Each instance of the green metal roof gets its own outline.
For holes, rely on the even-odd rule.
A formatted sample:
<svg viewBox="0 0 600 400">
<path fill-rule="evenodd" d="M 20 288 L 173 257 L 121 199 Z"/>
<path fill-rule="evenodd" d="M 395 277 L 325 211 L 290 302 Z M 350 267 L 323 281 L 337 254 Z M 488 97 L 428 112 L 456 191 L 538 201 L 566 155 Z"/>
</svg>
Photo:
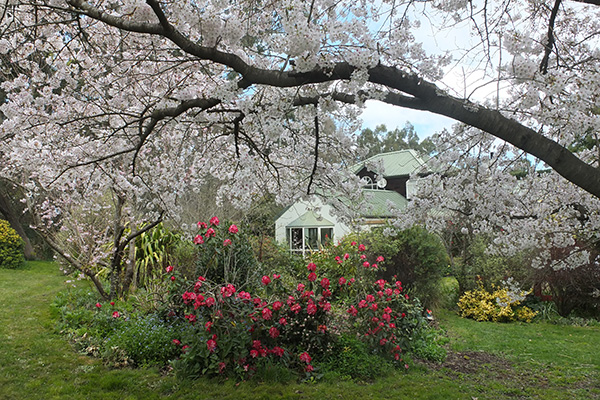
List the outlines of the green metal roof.
<svg viewBox="0 0 600 400">
<path fill-rule="evenodd" d="M 368 203 L 372 206 L 363 213 L 363 217 L 376 217 L 385 218 L 394 217 L 390 211 L 390 205 L 397 209 L 402 209 L 408 204 L 408 200 L 400 194 L 394 191 L 387 190 L 367 189 L 363 189 L 363 193 L 368 197 Z"/>
<path fill-rule="evenodd" d="M 360 172 L 364 168 L 366 164 L 370 164 L 382 162 L 384 169 L 383 177 L 404 176 L 409 175 L 422 167 L 425 163 L 415 150 L 410 149 L 386 153 L 379 154 L 371 157 L 364 161 L 357 164 L 352 167 L 352 171 L 356 174 Z"/>
<path fill-rule="evenodd" d="M 317 216 L 313 211 L 309 211 L 304 214 L 295 220 L 291 223 L 286 226 L 289 227 L 316 227 L 327 226 L 332 227 L 335 225 L 328 220 L 322 217 Z"/>
</svg>

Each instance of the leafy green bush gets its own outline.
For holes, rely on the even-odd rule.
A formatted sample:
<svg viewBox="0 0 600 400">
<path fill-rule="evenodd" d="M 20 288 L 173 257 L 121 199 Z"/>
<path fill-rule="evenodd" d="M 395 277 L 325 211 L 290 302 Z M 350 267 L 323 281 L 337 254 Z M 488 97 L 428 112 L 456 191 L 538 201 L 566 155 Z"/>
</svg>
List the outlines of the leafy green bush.
<svg viewBox="0 0 600 400">
<path fill-rule="evenodd" d="M 105 349 L 104 356 L 116 358 L 114 354 L 131 359 L 135 365 L 153 365 L 164 366 L 169 361 L 179 356 L 181 352 L 179 347 L 173 343 L 173 338 L 182 336 L 182 331 L 187 327 L 181 324 L 169 324 L 155 315 L 148 315 L 130 319 L 131 320 L 125 322 L 108 337 L 104 345 Z"/>
<path fill-rule="evenodd" d="M 374 230 L 366 239 L 369 245 L 369 253 L 381 255 L 386 259 L 386 268 L 378 274 L 386 280 L 397 279 L 401 281 L 405 287 L 411 290 L 413 295 L 419 298 L 424 306 L 428 308 L 435 308 L 439 306 L 440 298 L 440 281 L 448 265 L 448 257 L 445 249 L 439 238 L 418 226 L 397 232 L 390 236 L 385 236 L 382 229 Z"/>
<path fill-rule="evenodd" d="M 22 239 L 10 225 L 6 220 L 0 220 L 0 268 L 15 269 L 22 267 L 25 261 L 23 252 L 24 244 Z"/>
<path fill-rule="evenodd" d="M 342 334 L 335 341 L 331 352 L 323 363 L 319 364 L 324 374 L 333 375 L 342 379 L 365 380 L 372 380 L 388 373 L 393 369 L 393 365 L 388 361 L 372 353 L 365 343 L 356 338 L 356 336 L 346 334 Z"/>
</svg>

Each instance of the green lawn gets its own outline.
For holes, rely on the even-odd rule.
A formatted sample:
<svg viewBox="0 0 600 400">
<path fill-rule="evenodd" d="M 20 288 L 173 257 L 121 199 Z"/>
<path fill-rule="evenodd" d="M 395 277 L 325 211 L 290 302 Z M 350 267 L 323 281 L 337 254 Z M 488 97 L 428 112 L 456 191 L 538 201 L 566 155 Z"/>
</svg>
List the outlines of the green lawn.
<svg viewBox="0 0 600 400">
<path fill-rule="evenodd" d="M 408 372 L 401 371 L 370 384 L 335 381 L 301 384 L 290 384 L 246 382 L 182 381 L 153 369 L 109 369 L 98 360 L 77 354 L 64 338 L 54 331 L 50 305 L 56 293 L 66 287 L 65 280 L 53 263 L 36 262 L 21 270 L 0 270 L 0 399 L 246 399 L 469 399 L 600 399 L 600 329 L 540 324 L 506 324 L 480 323 L 462 319 L 451 313 L 438 315 L 439 324 L 449 332 L 451 353 L 444 366 L 415 364 Z"/>
</svg>

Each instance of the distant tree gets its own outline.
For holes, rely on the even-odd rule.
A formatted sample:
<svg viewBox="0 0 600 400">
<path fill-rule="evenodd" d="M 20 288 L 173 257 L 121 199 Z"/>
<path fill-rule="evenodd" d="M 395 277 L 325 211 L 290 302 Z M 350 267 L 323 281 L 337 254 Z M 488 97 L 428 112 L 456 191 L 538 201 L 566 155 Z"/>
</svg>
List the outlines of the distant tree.
<svg viewBox="0 0 600 400">
<path fill-rule="evenodd" d="M 425 155 L 431 155 L 436 148 L 430 138 L 426 138 L 420 141 L 414 127 L 410 122 L 406 122 L 405 126 L 401 129 L 396 128 L 392 131 L 388 131 L 386 125 L 382 124 L 376 126 L 374 130 L 367 128 L 362 131 L 357 138 L 357 144 L 364 149 L 367 149 L 367 154 L 362 158 L 367 158 L 377 154 L 407 149 L 413 149 Z"/>
</svg>

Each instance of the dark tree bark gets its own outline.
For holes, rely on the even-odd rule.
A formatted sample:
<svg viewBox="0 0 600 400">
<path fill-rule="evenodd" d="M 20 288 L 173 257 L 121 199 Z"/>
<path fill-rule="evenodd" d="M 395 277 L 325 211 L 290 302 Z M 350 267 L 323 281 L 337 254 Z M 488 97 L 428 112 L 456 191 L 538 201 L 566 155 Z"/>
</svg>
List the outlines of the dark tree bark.
<svg viewBox="0 0 600 400">
<path fill-rule="evenodd" d="M 0 214 L 8 221 L 11 226 L 24 241 L 24 255 L 27 260 L 34 260 L 36 257 L 35 252 L 30 240 L 25 231 L 20 221 L 19 214 L 15 208 L 11 203 L 11 200 L 9 196 L 4 190 L 0 189 Z"/>
</svg>

